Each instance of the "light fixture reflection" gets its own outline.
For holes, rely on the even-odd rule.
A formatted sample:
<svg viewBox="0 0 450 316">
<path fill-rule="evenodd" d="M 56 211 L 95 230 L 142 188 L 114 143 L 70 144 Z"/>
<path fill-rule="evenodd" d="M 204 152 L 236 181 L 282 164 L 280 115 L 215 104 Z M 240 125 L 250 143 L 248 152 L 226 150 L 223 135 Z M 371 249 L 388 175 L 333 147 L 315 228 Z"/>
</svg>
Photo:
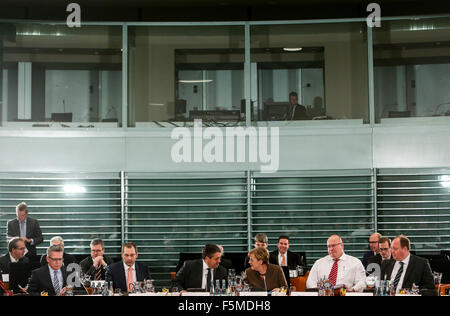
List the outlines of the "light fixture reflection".
<svg viewBox="0 0 450 316">
<path fill-rule="evenodd" d="M 443 187 L 450 188 L 450 176 L 446 175 L 442 176 L 441 177 L 441 184 Z"/>
<path fill-rule="evenodd" d="M 65 186 L 64 187 L 64 191 L 69 194 L 75 194 L 86 193 L 86 188 L 81 186 L 73 185 L 67 185 Z"/>
</svg>

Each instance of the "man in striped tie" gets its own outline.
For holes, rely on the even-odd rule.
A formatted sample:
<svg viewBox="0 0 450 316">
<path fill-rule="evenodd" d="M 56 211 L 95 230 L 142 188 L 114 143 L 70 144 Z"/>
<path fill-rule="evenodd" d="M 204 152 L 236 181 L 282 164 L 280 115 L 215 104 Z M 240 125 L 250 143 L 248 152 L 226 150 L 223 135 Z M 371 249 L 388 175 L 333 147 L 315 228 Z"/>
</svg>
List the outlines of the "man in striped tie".
<svg viewBox="0 0 450 316">
<path fill-rule="evenodd" d="M 336 235 L 329 236 L 327 243 L 328 253 L 329 255 L 316 261 L 311 270 L 306 285 L 307 288 L 317 288 L 318 280 L 327 279 L 335 286 L 343 286 L 349 291 L 361 292 L 366 288 L 365 277 L 365 271 L 361 261 L 358 258 L 345 254 L 344 249 L 344 244 L 340 236 Z"/>
<path fill-rule="evenodd" d="M 33 271 L 28 292 L 34 295 L 39 295 L 43 292 L 47 292 L 49 296 L 62 295 L 65 293 L 65 288 L 67 280 L 67 272 L 65 267 L 63 264 L 63 251 L 62 247 L 58 245 L 48 247 L 47 252 L 47 257 L 46 259 L 48 264 L 38 269 Z"/>
<path fill-rule="evenodd" d="M 433 275 L 428 260 L 414 255 L 410 253 L 411 242 L 406 236 L 400 235 L 394 239 L 391 246 L 393 259 L 383 262 L 381 269 L 381 277 L 391 280 L 394 288 L 397 294 L 402 289 L 411 289 L 414 284 L 418 286 L 422 295 L 436 295 L 437 293 L 435 289 Z"/>
</svg>

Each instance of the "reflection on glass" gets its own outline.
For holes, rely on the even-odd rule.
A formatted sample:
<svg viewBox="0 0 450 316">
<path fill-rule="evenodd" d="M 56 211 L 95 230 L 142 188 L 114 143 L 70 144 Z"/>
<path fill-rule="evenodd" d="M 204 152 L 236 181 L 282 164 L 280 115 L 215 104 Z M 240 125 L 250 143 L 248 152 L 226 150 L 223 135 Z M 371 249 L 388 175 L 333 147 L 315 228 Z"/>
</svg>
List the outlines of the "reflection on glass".
<svg viewBox="0 0 450 316">
<path fill-rule="evenodd" d="M 215 122 L 226 121 L 237 122 L 241 120 L 241 101 L 244 97 L 244 26 L 171 27 L 130 27 L 129 44 L 129 108 L 130 126 L 153 126 L 167 122 L 182 122 L 200 119 L 204 121 Z"/>
<path fill-rule="evenodd" d="M 334 23 L 330 24 L 296 25 L 268 25 L 251 27 L 251 56 L 252 72 L 256 72 L 258 76 L 252 76 L 252 100 L 254 104 L 254 120 L 267 121 L 299 121 L 333 119 L 359 119 L 368 122 L 368 88 L 366 28 L 363 23 Z"/>
<path fill-rule="evenodd" d="M 3 24 L 0 28 L 8 36 L 3 36 L 0 53 L 2 64 L 2 75 L 1 98 L 3 102 L 2 113 L 2 122 L 12 125 L 59 127 L 67 127 L 90 126 L 89 122 L 106 122 L 116 128 L 121 119 L 122 77 L 121 27 L 84 26 L 80 28 L 70 28 L 65 25 L 21 24 Z"/>
<path fill-rule="evenodd" d="M 403 21 L 395 21 L 383 22 L 381 28 L 375 28 L 374 37 L 374 75 L 375 97 L 375 111 L 377 122 L 385 118 L 450 116 L 450 80 L 448 74 L 450 70 L 450 45 L 448 41 L 450 34 L 450 19 L 418 19 Z"/>
</svg>

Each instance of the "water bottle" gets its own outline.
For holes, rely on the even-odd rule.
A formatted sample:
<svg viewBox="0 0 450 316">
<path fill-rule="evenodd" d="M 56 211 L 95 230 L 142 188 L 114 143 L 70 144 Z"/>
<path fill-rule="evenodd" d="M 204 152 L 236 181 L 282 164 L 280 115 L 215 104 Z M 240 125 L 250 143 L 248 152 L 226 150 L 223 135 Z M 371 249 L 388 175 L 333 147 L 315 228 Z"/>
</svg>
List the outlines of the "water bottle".
<svg viewBox="0 0 450 316">
<path fill-rule="evenodd" d="M 210 295 L 213 296 L 215 295 L 214 284 L 214 282 L 211 277 L 210 286 Z"/>
<path fill-rule="evenodd" d="M 221 293 L 220 280 L 216 280 L 215 293 L 217 296 L 221 296 Z"/>
<path fill-rule="evenodd" d="M 297 265 L 297 273 L 298 277 L 303 276 L 303 267 L 302 267 L 299 265 Z"/>
<path fill-rule="evenodd" d="M 227 295 L 226 284 L 226 282 L 224 278 L 222 281 L 222 286 L 221 293 L 224 297 L 225 296 Z"/>
<path fill-rule="evenodd" d="M 105 282 L 102 288 L 102 292 L 101 295 L 104 296 L 109 296 L 109 287 L 108 282 Z"/>
</svg>

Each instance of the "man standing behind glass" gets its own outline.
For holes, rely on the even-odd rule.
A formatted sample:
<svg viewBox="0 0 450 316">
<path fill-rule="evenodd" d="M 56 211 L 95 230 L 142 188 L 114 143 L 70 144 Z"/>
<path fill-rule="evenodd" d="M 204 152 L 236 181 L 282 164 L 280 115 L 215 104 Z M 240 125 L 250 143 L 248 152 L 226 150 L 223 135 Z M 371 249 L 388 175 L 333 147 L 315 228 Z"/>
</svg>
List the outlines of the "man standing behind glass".
<svg viewBox="0 0 450 316">
<path fill-rule="evenodd" d="M 20 237 L 24 240 L 27 249 L 26 254 L 28 256 L 36 256 L 36 246 L 43 242 L 43 238 L 40 226 L 37 220 L 32 218 L 28 217 L 28 207 L 26 203 L 22 202 L 16 206 L 16 212 L 17 218 L 12 220 L 7 223 L 7 234 L 8 240 L 15 237 Z"/>
<path fill-rule="evenodd" d="M 112 260 L 105 256 L 105 249 L 104 242 L 100 239 L 93 239 L 90 244 L 91 251 L 91 255 L 80 262 L 80 267 L 81 265 L 82 272 L 90 276 L 92 280 L 105 280 L 106 267 L 114 262 Z"/>
<path fill-rule="evenodd" d="M 289 95 L 289 103 L 290 103 L 288 116 L 287 120 L 307 120 L 309 119 L 305 106 L 298 104 L 298 94 L 295 92 L 291 92 Z"/>
<path fill-rule="evenodd" d="M 63 264 L 63 250 L 61 246 L 57 245 L 58 246 L 50 246 L 47 250 L 47 255 L 46 259 L 48 264 L 47 265 L 33 271 L 28 292 L 34 295 L 40 295 L 43 291 L 48 293 L 49 296 L 61 295 L 65 293 L 65 288 L 67 280 L 67 272 L 65 267 Z"/>
<path fill-rule="evenodd" d="M 360 260 L 344 253 L 344 244 L 341 238 L 337 235 L 331 235 L 327 242 L 327 246 L 329 255 L 316 261 L 311 270 L 306 285 L 307 288 L 317 288 L 318 280 L 327 279 L 335 286 L 343 285 L 350 292 L 362 292 L 366 287 L 365 278 L 366 280 L 366 274 L 363 266 Z"/>
</svg>

